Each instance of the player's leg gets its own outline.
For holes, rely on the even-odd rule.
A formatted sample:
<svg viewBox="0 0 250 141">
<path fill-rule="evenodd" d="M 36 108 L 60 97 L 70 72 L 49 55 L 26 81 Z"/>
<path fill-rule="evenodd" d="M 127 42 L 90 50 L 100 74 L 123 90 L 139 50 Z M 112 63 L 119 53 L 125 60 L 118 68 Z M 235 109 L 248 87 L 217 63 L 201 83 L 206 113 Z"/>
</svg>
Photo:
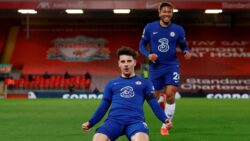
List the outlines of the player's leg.
<svg viewBox="0 0 250 141">
<path fill-rule="evenodd" d="M 165 88 L 165 92 L 164 92 L 166 96 L 165 110 L 165 114 L 172 119 L 175 111 L 175 94 L 177 90 L 177 86 L 179 85 L 179 67 L 177 66 L 170 66 L 167 72 L 164 76 L 164 84 L 166 85 Z M 164 135 L 169 135 L 168 130 L 167 128 L 163 126 L 163 128 L 161 130 L 161 134 Z"/>
<path fill-rule="evenodd" d="M 168 73 L 163 77 L 165 77 L 165 81 L 166 87 L 165 86 L 166 99 L 167 103 L 166 101 L 165 112 L 168 117 L 169 116 L 172 120 L 175 110 L 175 95 L 177 91 L 177 87 L 179 86 L 180 75 L 179 74 L 179 67 L 177 66 L 172 66 L 168 69 Z"/>
<path fill-rule="evenodd" d="M 131 141 L 149 141 L 149 139 L 148 134 L 141 132 L 139 132 L 137 133 L 131 137 Z"/>
<path fill-rule="evenodd" d="M 172 85 L 168 85 L 168 87 L 167 85 L 165 89 L 166 91 L 166 99 L 167 103 L 166 101 L 165 111 L 166 115 L 172 119 L 174 115 L 175 111 L 176 104 L 175 103 L 175 95 L 177 91 L 177 87 Z"/>
<path fill-rule="evenodd" d="M 121 124 L 114 121 L 108 120 L 106 120 L 103 125 L 99 127 L 96 131 L 96 133 L 93 138 L 93 141 L 115 141 L 121 134 L 122 136 L 122 129 L 124 126 L 125 125 L 121 125 Z"/>
<path fill-rule="evenodd" d="M 144 122 L 139 121 L 139 122 L 128 125 L 125 130 L 125 133 L 128 139 L 132 141 L 149 141 L 149 135 L 148 137 L 149 130 L 147 124 Z"/>
<path fill-rule="evenodd" d="M 100 133 L 96 133 L 93 138 L 93 141 L 110 141 L 109 137 L 107 135 Z"/>
</svg>

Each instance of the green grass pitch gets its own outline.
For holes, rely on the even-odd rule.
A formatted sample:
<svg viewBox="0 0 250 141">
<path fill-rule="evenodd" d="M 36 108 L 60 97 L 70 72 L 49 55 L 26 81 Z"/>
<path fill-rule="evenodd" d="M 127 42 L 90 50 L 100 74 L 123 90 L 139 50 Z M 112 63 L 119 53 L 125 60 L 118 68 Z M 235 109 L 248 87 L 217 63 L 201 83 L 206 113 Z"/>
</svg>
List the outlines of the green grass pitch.
<svg viewBox="0 0 250 141">
<path fill-rule="evenodd" d="M 94 127 L 89 133 L 82 132 L 81 127 L 82 122 L 88 120 L 96 109 L 99 104 L 100 100 L 74 100 L 52 99 L 38 99 L 36 100 L 0 100 L 0 141 L 91 141 L 94 131 L 99 124 Z M 147 104 L 145 102 L 145 112 L 146 118 L 150 131 L 150 140 L 153 141 L 250 141 L 250 100 L 232 100 L 226 99 L 222 100 L 218 99 L 199 99 L 185 98 L 177 100 L 177 110 L 173 121 L 174 127 L 170 132 L 170 136 L 161 136 L 159 132 L 159 128 L 161 124 L 155 116 Z M 120 141 L 126 141 L 126 137 L 122 137 L 117 140 Z"/>
</svg>

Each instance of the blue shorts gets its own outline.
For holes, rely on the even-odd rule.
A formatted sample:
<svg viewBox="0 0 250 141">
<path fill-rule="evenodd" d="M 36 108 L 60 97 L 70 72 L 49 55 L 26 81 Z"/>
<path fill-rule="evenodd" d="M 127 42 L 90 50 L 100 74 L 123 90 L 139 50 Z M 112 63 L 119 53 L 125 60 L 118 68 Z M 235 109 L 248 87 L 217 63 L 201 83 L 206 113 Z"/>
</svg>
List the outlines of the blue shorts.
<svg viewBox="0 0 250 141">
<path fill-rule="evenodd" d="M 170 66 L 158 71 L 159 70 L 155 71 L 150 71 L 149 79 L 153 84 L 156 91 L 158 90 L 162 90 L 165 86 L 169 85 L 173 85 L 177 87 L 179 86 L 180 77 L 179 70 L 179 66 L 175 65 L 171 66 Z"/>
<path fill-rule="evenodd" d="M 139 132 L 143 132 L 147 134 L 149 134 L 149 130 L 146 123 L 141 121 L 129 124 L 127 123 L 122 124 L 118 122 L 111 120 L 106 120 L 103 125 L 100 126 L 96 131 L 96 133 L 101 133 L 107 135 L 110 140 L 113 141 L 114 141 L 119 137 L 123 135 L 126 135 L 129 140 L 131 140 L 131 137 L 137 133 Z"/>
</svg>

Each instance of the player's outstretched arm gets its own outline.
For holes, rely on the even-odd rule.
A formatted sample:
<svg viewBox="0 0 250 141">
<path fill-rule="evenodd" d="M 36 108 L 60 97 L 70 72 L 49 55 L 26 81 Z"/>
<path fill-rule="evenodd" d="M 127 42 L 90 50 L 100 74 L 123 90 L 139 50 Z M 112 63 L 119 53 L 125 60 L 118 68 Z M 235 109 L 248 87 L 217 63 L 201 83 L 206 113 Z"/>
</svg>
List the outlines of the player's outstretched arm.
<svg viewBox="0 0 250 141">
<path fill-rule="evenodd" d="M 167 123 L 165 122 L 169 119 L 164 112 L 157 101 L 157 100 L 153 94 L 151 94 L 151 95 L 146 98 L 146 99 L 152 110 L 159 120 L 163 122 L 163 123 Z"/>
<path fill-rule="evenodd" d="M 87 123 L 83 125 L 89 125 L 88 126 L 88 128 L 91 128 L 92 127 L 102 119 L 108 110 L 111 104 L 111 103 L 112 102 L 107 99 L 103 99 L 101 102 L 101 103 L 96 111 L 92 117 L 88 122 L 88 124 Z M 85 126 L 83 127 L 86 127 L 87 130 L 87 127 Z"/>
</svg>

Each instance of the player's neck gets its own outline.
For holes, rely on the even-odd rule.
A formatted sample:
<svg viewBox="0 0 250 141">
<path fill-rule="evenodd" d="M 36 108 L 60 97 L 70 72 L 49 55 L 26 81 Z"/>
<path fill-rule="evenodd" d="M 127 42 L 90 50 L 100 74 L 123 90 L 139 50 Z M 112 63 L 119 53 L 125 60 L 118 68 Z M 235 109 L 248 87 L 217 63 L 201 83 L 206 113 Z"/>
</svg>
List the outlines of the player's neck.
<svg viewBox="0 0 250 141">
<path fill-rule="evenodd" d="M 132 74 L 121 74 L 121 77 L 126 78 L 130 78 L 135 76 L 135 73 L 130 73 Z"/>
<path fill-rule="evenodd" d="M 169 23 L 163 22 L 161 19 L 160 21 L 160 25 L 163 27 L 168 27 L 171 23 L 171 21 L 167 22 Z"/>
</svg>

